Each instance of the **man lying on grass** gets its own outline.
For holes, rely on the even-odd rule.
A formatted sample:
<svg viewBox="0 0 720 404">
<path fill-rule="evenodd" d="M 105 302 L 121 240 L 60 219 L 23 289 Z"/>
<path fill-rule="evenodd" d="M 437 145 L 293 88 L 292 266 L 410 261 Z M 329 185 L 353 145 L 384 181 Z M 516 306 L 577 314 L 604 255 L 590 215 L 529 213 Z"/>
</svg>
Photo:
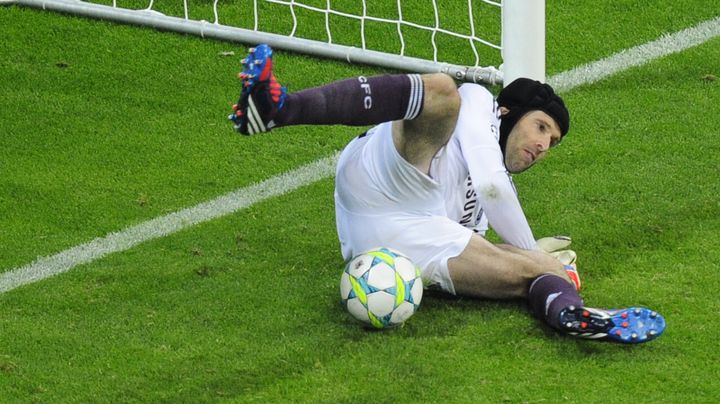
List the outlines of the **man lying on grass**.
<svg viewBox="0 0 720 404">
<path fill-rule="evenodd" d="M 273 73 L 272 49 L 265 44 L 251 49 L 240 75 L 243 84 L 239 101 L 230 117 L 239 132 L 249 135 L 266 132 L 274 128 L 298 124 L 376 126 L 351 141 L 341 154 L 337 167 L 335 201 L 337 230 L 345 260 L 378 246 L 392 247 L 410 257 L 421 269 L 424 284 L 451 294 L 494 299 L 527 298 L 532 311 L 550 326 L 572 336 L 625 343 L 638 343 L 652 340 L 664 331 L 665 321 L 657 312 L 642 307 L 608 310 L 587 307 L 579 295 L 580 284 L 573 252 L 566 249 L 570 241 L 562 238 L 535 239 L 524 214 L 509 174 L 522 172 L 541 160 L 569 132 L 570 116 L 565 104 L 549 85 L 522 77 L 508 84 L 495 99 L 486 88 L 472 83 L 459 86 L 446 74 L 403 74 L 353 78 L 290 94 L 278 82 Z M 495 245 L 483 237 L 490 225 L 505 243 Z"/>
</svg>

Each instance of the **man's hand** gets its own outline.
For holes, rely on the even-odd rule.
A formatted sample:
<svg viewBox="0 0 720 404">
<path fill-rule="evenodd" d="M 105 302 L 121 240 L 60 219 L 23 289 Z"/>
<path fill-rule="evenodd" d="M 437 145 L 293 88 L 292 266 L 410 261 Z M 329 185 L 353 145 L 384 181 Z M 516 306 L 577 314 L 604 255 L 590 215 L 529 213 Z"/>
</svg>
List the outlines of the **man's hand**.
<svg viewBox="0 0 720 404">
<path fill-rule="evenodd" d="M 572 241 L 570 237 L 566 236 L 554 236 L 552 237 L 545 237 L 537 240 L 537 244 L 540 249 L 559 260 L 564 265 L 569 276 L 575 284 L 577 290 L 580 290 L 581 284 L 577 270 L 577 263 L 576 265 L 577 255 L 573 250 L 567 249 Z"/>
<path fill-rule="evenodd" d="M 570 245 L 572 241 L 570 237 L 566 236 L 553 236 L 551 237 L 545 237 L 537 240 L 537 244 L 540 249 L 548 253 L 566 249 Z"/>
<path fill-rule="evenodd" d="M 567 249 L 572 241 L 570 237 L 566 236 L 554 236 L 552 237 L 545 237 L 537 240 L 537 244 L 540 249 L 554 257 L 565 265 L 573 265 L 577 258 L 576 254 L 573 250 Z"/>
</svg>

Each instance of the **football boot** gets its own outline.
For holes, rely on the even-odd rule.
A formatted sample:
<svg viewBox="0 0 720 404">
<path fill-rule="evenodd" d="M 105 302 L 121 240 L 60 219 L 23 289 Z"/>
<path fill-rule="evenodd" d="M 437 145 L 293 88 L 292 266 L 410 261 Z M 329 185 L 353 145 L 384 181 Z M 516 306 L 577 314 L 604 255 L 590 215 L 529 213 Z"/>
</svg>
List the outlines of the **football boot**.
<svg viewBox="0 0 720 404">
<path fill-rule="evenodd" d="M 658 313 L 649 309 L 640 307 L 632 307 L 624 309 L 607 310 L 594 308 L 570 306 L 559 313 L 560 328 L 570 335 L 583 338 L 609 341 L 628 344 L 633 344 L 651 341 L 662 334 L 666 326 L 665 319 Z"/>
<path fill-rule="evenodd" d="M 270 131 L 275 125 L 274 118 L 282 108 L 287 96 L 287 89 L 279 84 L 273 73 L 272 48 L 268 45 L 262 44 L 249 49 L 248 56 L 241 61 L 243 69 L 238 76 L 242 83 L 241 93 L 238 102 L 233 107 L 233 112 L 227 118 L 235 123 L 234 128 L 244 135 L 251 135 Z"/>
</svg>

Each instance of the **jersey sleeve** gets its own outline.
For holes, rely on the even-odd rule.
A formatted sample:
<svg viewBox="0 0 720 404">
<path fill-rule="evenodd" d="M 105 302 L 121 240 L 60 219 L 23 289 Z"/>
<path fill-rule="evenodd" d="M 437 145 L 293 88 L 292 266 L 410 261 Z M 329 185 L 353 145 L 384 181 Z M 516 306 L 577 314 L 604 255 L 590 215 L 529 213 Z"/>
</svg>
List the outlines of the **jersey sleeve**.
<svg viewBox="0 0 720 404">
<path fill-rule="evenodd" d="M 495 102 L 491 93 L 481 85 L 465 84 L 460 88 L 461 100 L 461 108 L 456 129 L 456 135 L 481 207 L 491 227 L 506 243 L 522 249 L 536 249 L 536 242 L 520 203 L 510 176 L 505 167 L 499 143 L 499 121 L 496 116 Z"/>
</svg>

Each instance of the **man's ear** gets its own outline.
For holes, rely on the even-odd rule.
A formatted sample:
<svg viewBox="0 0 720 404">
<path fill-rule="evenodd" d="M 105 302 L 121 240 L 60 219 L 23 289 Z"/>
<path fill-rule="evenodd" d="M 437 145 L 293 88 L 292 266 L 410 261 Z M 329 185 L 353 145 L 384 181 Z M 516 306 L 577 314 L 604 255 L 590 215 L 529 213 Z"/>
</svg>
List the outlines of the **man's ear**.
<svg viewBox="0 0 720 404">
<path fill-rule="evenodd" d="M 502 116 L 506 115 L 510 110 L 508 108 L 501 106 L 499 107 L 500 115 Z"/>
</svg>

